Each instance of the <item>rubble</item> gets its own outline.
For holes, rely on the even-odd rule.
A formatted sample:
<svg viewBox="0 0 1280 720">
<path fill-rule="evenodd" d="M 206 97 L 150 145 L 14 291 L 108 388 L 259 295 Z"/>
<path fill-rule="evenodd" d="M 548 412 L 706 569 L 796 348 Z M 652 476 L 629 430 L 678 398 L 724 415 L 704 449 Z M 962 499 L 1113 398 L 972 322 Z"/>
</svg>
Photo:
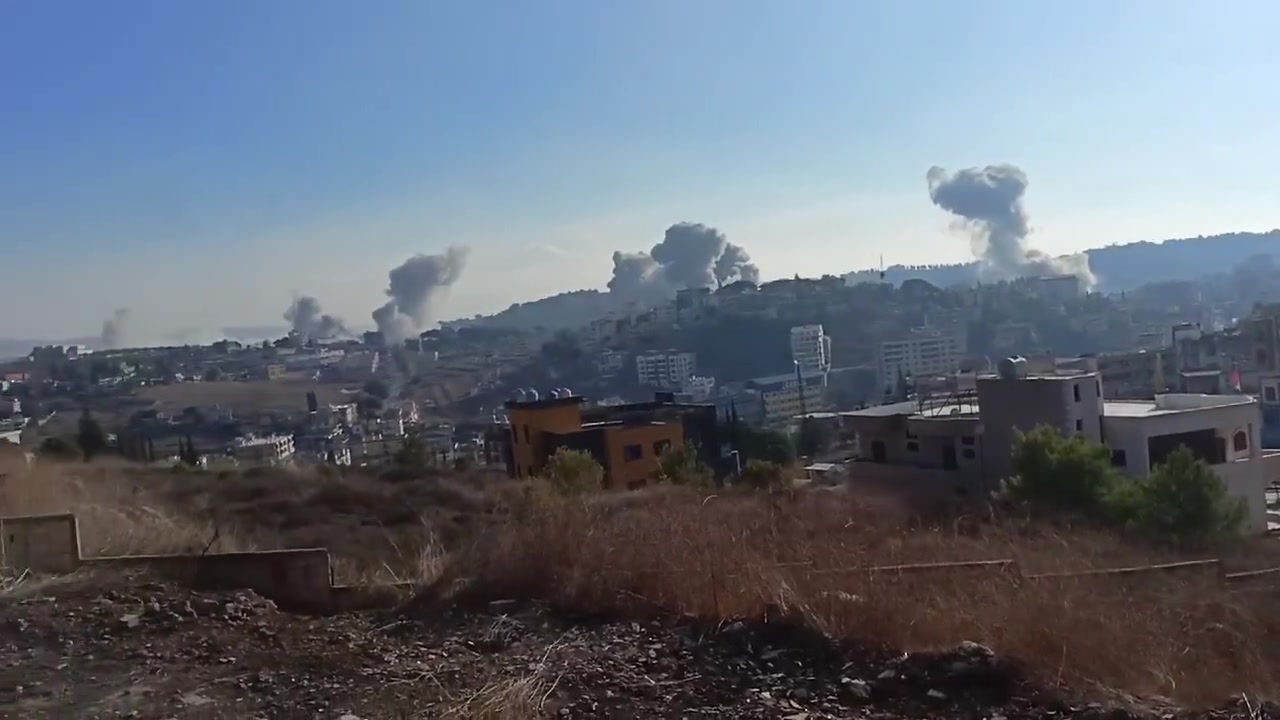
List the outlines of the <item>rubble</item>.
<svg viewBox="0 0 1280 720">
<path fill-rule="evenodd" d="M 990 649 L 972 642 L 942 653 L 889 654 L 827 639 L 776 614 L 717 623 L 677 617 L 627 622 L 573 622 L 539 607 L 498 602 L 479 612 L 414 608 L 323 617 L 291 616 L 252 592 L 200 593 L 161 583 L 124 578 L 61 586 L 51 594 L 0 600 L 0 717 L 167 718 L 210 712 L 229 718 L 356 718 L 465 716 L 494 703 L 524 703 L 521 714 L 561 718 L 635 717 L 834 718 L 1080 718 L 1121 720 L 1142 714 L 1097 704 L 1075 703 L 1031 684 Z M 1242 701 L 1210 713 L 1178 713 L 1177 718 L 1280 718 L 1273 707 Z"/>
</svg>

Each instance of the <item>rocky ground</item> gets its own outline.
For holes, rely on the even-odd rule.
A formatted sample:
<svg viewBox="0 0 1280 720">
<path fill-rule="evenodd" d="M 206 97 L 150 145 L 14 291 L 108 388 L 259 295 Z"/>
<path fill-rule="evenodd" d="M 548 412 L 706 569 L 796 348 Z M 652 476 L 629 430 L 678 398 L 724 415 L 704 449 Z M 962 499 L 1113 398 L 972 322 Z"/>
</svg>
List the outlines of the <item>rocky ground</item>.
<svg viewBox="0 0 1280 720">
<path fill-rule="evenodd" d="M 819 719 L 824 718 L 1124 718 L 1133 715 L 1186 718 L 1280 718 L 1275 708 L 1240 702 L 1212 712 L 1138 711 L 1064 702 L 1021 681 L 1017 672 L 979 645 L 966 645 L 944 654 L 893 656 L 830 643 L 816 634 L 778 619 L 748 619 L 710 624 L 682 618 L 637 623 L 570 619 L 536 608 L 496 602 L 478 611 L 429 611 L 421 606 L 320 618 L 287 614 L 251 592 L 198 593 L 143 577 L 89 576 L 44 583 L 29 580 L 0 595 L 0 718 L 327 718 L 342 719 L 473 717 L 647 718 L 692 717 Z"/>
</svg>

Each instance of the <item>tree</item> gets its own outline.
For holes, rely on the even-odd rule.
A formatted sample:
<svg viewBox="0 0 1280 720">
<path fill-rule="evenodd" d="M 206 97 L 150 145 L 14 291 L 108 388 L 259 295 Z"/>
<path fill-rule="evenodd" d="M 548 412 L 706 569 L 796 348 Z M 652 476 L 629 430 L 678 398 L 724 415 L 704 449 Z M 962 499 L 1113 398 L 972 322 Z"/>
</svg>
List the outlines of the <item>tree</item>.
<svg viewBox="0 0 1280 720">
<path fill-rule="evenodd" d="M 1032 509 L 1098 518 L 1103 518 L 1110 510 L 1109 501 L 1114 498 L 1123 480 L 1111 464 L 1109 451 L 1103 446 L 1089 441 L 1081 436 L 1064 437 L 1053 428 L 1041 426 L 1017 437 L 1012 458 L 1015 476 L 1006 483 L 1006 493 L 1011 499 L 1025 503 Z"/>
<path fill-rule="evenodd" d="M 829 449 L 834 439 L 834 432 L 830 425 L 805 416 L 802 420 L 797 438 L 797 445 L 800 455 L 811 457 L 824 453 Z"/>
<path fill-rule="evenodd" d="M 566 495 L 579 495 L 601 490 L 604 484 L 604 468 L 588 453 L 563 447 L 558 449 L 553 456 L 549 458 L 541 473 L 559 493 Z"/>
<path fill-rule="evenodd" d="M 78 427 L 77 440 L 85 460 L 89 461 L 101 452 L 106 449 L 106 436 L 100 424 L 86 408 L 80 418 Z"/>
<path fill-rule="evenodd" d="M 668 448 L 664 450 L 659 458 L 659 473 L 660 479 L 671 484 L 701 487 L 706 487 L 712 485 L 712 473 L 699 458 L 694 448 L 688 445 L 683 445 L 677 448 Z"/>
<path fill-rule="evenodd" d="M 729 430 L 729 435 L 732 439 L 734 449 L 738 450 L 743 460 L 758 459 L 781 465 L 788 464 L 794 460 L 794 445 L 785 433 L 769 429 L 752 427 L 743 423 L 734 423 Z"/>
<path fill-rule="evenodd" d="M 218 366 L 211 366 L 206 369 L 203 375 L 203 380 L 210 382 L 215 382 L 220 381 L 225 377 L 223 372 Z"/>
<path fill-rule="evenodd" d="M 1123 499 L 1116 512 L 1126 519 L 1129 528 L 1152 539 L 1190 548 L 1201 547 L 1239 535 L 1244 525 L 1246 513 L 1242 500 L 1228 496 L 1225 485 L 1207 464 L 1196 459 L 1186 447 L 1179 447 L 1147 478 L 1134 482 L 1132 488 L 1118 496 Z"/>
<path fill-rule="evenodd" d="M 784 480 L 784 474 L 783 467 L 779 464 L 752 458 L 744 467 L 741 476 L 742 485 L 759 490 L 776 489 L 782 487 Z"/>
</svg>

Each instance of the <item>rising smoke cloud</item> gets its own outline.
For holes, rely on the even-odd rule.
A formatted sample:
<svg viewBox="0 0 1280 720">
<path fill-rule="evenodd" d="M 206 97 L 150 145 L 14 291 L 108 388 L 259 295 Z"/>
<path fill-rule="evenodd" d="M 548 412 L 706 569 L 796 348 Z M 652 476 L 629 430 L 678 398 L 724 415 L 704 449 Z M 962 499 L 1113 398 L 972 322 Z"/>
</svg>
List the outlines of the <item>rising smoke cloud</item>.
<svg viewBox="0 0 1280 720">
<path fill-rule="evenodd" d="M 438 298 L 461 277 L 469 252 L 466 248 L 450 246 L 444 253 L 428 255 L 419 253 L 388 272 L 389 283 L 386 294 L 390 300 L 372 312 L 372 316 L 383 336 L 389 341 L 398 342 L 421 331 L 436 318 Z"/>
<path fill-rule="evenodd" d="M 1086 286 L 1091 287 L 1097 283 L 1084 253 L 1057 257 L 1029 247 L 1027 240 L 1030 231 L 1029 218 L 1023 205 L 1023 199 L 1028 183 L 1027 175 L 1018 167 L 1011 164 L 997 164 L 979 168 L 966 168 L 953 173 L 936 166 L 930 168 L 926 176 L 931 199 L 935 205 L 957 216 L 970 234 L 973 252 L 978 259 L 981 275 L 993 279 L 1008 279 L 1020 277 L 1069 274 L 1078 276 Z"/>
<path fill-rule="evenodd" d="M 629 300 L 654 301 L 670 296 L 680 289 L 717 286 L 741 280 L 759 282 L 759 271 L 744 248 L 729 242 L 719 230 L 702 224 L 685 222 L 669 226 L 661 241 L 648 252 L 632 253 L 617 251 L 613 254 L 613 275 L 607 286 L 610 291 Z"/>
<path fill-rule="evenodd" d="M 118 349 L 124 346 L 127 339 L 129 321 L 131 314 L 131 310 L 127 308 L 120 308 L 115 310 L 111 317 L 103 321 L 99 341 L 102 349 Z"/>
<path fill-rule="evenodd" d="M 290 324 L 292 330 L 310 338 L 319 340 L 351 335 L 340 318 L 323 312 L 319 301 L 315 297 L 303 295 L 295 298 L 282 317 Z"/>
</svg>

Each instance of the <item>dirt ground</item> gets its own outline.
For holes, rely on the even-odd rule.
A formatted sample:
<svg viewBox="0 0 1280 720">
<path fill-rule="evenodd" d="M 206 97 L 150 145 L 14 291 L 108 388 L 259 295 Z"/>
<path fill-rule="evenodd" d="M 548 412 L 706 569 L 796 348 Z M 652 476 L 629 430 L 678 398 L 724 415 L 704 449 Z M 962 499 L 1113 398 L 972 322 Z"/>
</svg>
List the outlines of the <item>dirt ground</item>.
<svg viewBox="0 0 1280 720">
<path fill-rule="evenodd" d="M 306 392 L 314 391 L 321 406 L 353 401 L 356 387 L 302 380 L 282 380 L 278 381 L 229 381 L 186 383 L 149 386 L 140 390 L 139 395 L 157 402 L 157 409 L 166 412 L 179 412 L 187 406 L 207 407 L 217 405 L 243 411 L 306 411 Z"/>
<path fill-rule="evenodd" d="M 1270 706 L 1234 704 L 1218 711 L 1193 715 L 1158 712 L 1158 708 L 1119 710 L 1061 700 L 1020 680 L 1019 672 L 975 645 L 940 654 L 890 655 L 832 642 L 779 618 L 752 618 L 709 624 L 672 616 L 629 622 L 564 617 L 541 607 L 491 603 L 467 611 L 435 609 L 421 598 L 397 609 L 324 617 L 293 616 L 250 592 L 196 592 L 140 576 L 80 576 L 51 581 L 25 579 L 0 595 L 0 718 L 360 718 L 654 718 L 681 717 L 818 719 L 936 717 L 963 718 L 1280 718 Z"/>
</svg>

